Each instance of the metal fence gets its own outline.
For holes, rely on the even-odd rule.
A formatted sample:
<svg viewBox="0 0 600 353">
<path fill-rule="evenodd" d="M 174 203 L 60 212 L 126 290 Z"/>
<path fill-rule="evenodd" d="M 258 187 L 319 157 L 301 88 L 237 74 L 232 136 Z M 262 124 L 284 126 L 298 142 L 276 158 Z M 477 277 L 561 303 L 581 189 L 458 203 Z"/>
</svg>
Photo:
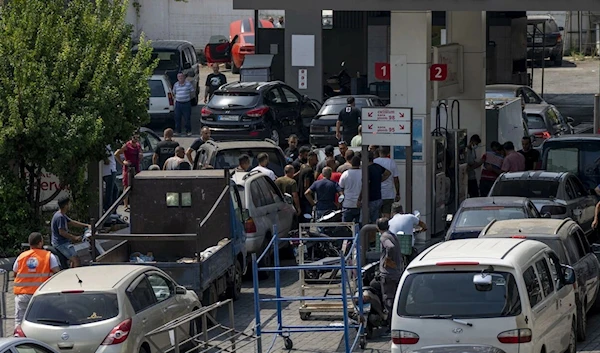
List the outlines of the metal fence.
<svg viewBox="0 0 600 353">
<path fill-rule="evenodd" d="M 6 326 L 6 320 L 12 318 L 8 316 L 7 311 L 7 299 L 9 276 L 9 272 L 3 269 L 0 269 L 0 329 L 0 337 L 4 337 L 5 330 Z"/>
</svg>

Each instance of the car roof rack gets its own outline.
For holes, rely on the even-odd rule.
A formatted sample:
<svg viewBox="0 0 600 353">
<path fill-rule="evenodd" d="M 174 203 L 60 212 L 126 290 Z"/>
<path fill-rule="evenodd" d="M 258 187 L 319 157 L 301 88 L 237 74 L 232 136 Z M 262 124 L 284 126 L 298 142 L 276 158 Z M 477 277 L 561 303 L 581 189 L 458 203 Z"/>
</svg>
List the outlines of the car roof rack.
<svg viewBox="0 0 600 353">
<path fill-rule="evenodd" d="M 276 146 L 278 146 L 276 142 L 273 140 L 269 138 L 265 138 L 264 141 L 271 143 Z"/>
<path fill-rule="evenodd" d="M 251 170 L 250 172 L 246 172 L 248 173 L 241 179 L 245 181 L 248 178 L 257 174 L 262 173 L 260 170 Z"/>
</svg>

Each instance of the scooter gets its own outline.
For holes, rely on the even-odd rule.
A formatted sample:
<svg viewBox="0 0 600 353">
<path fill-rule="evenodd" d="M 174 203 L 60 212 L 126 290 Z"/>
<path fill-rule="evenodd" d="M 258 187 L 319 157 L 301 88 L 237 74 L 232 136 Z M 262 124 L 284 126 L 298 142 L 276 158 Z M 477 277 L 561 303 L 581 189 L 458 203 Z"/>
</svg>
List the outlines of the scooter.
<svg viewBox="0 0 600 353">
<path fill-rule="evenodd" d="M 390 315 L 387 311 L 383 302 L 383 292 L 381 280 L 379 274 L 379 261 L 376 261 L 364 266 L 362 270 L 363 290 L 363 314 L 366 319 L 365 328 L 366 338 L 370 339 L 374 337 L 377 331 L 386 330 L 389 326 Z"/>
<path fill-rule="evenodd" d="M 48 251 L 49 251 L 53 254 L 58 258 L 61 269 L 62 270 L 64 270 L 70 268 L 70 266 L 69 259 L 53 246 L 51 245 L 44 245 L 43 248 Z M 90 238 L 92 234 L 90 229 L 86 228 L 82 237 L 82 243 L 86 243 L 88 244 L 88 248 L 91 249 L 91 243 L 89 242 L 89 238 Z"/>
</svg>

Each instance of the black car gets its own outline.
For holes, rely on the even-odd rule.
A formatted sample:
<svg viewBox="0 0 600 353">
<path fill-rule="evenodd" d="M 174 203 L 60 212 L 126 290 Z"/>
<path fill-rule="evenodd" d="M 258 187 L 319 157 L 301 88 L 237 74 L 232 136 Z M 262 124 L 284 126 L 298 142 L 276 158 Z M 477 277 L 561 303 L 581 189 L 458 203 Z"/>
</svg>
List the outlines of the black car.
<svg viewBox="0 0 600 353">
<path fill-rule="evenodd" d="M 197 165 L 193 169 L 201 169 L 205 168 L 216 169 L 232 169 L 238 166 L 238 160 L 241 155 L 245 154 L 250 157 L 250 170 L 258 165 L 257 157 L 261 153 L 267 153 L 269 156 L 269 163 L 267 167 L 273 171 L 277 177 L 283 176 L 286 163 L 286 158 L 281 148 L 269 140 L 265 141 L 241 141 L 221 142 L 209 141 L 203 144 L 198 151 L 198 157 L 196 160 Z"/>
<path fill-rule="evenodd" d="M 308 140 L 308 128 L 310 121 L 317 113 L 321 107 L 320 103 L 302 95 L 292 88 L 279 80 L 270 82 L 237 82 L 225 84 L 218 89 L 207 104 L 201 111 L 201 125 L 209 127 L 211 131 L 211 137 L 217 141 L 240 140 L 261 140 L 268 138 L 281 146 L 285 141 L 285 137 L 295 133 L 302 140 Z"/>
<path fill-rule="evenodd" d="M 377 96 L 373 95 L 358 95 L 348 96 L 337 96 L 327 99 L 316 116 L 312 120 L 310 124 L 310 144 L 317 146 L 322 146 L 331 145 L 335 146 L 339 143 L 335 135 L 335 127 L 339 112 L 347 106 L 347 98 L 354 97 L 356 106 L 359 110 L 364 107 L 385 106 L 384 102 Z M 345 141 L 349 144 L 352 141 Z"/>
<path fill-rule="evenodd" d="M 527 53 L 528 59 L 535 61 L 542 61 L 548 59 L 555 66 L 562 66 L 563 58 L 563 44 L 561 32 L 565 29 L 557 25 L 553 17 L 549 15 L 529 15 L 527 18 Z"/>
<path fill-rule="evenodd" d="M 445 240 L 450 240 L 472 238 L 477 238 L 482 230 L 493 220 L 523 219 L 528 218 L 541 218 L 540 214 L 533 203 L 529 199 L 522 197 L 477 197 L 464 200 L 455 215 L 451 216 L 452 221 L 447 232 Z"/>
<path fill-rule="evenodd" d="M 151 61 L 159 60 L 157 66 L 154 70 L 154 74 L 159 75 L 165 75 L 169 78 L 171 85 L 177 82 L 177 76 L 179 72 L 182 72 L 190 83 L 195 87 L 196 93 L 199 94 L 200 82 L 198 59 L 195 49 L 191 42 L 180 40 L 158 40 L 149 42 L 152 48 Z M 195 107 L 198 103 L 198 97 L 192 99 L 191 104 Z M 132 49 L 135 54 L 138 50 L 138 47 L 136 44 Z"/>
</svg>

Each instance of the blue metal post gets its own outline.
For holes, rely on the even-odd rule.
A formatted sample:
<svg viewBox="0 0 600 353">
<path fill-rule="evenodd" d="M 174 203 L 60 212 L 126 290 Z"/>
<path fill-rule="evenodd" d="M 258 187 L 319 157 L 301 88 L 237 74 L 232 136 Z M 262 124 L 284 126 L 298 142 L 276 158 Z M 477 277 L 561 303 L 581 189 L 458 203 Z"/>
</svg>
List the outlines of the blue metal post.
<svg viewBox="0 0 600 353">
<path fill-rule="evenodd" d="M 345 350 L 347 353 L 351 352 L 350 350 L 349 333 L 348 310 L 347 295 L 347 287 L 346 289 L 347 281 L 347 276 L 345 263 L 346 259 L 343 253 L 341 256 L 341 268 L 342 276 L 341 274 L 342 296 L 343 313 L 344 329 L 344 336 Z"/>
<path fill-rule="evenodd" d="M 273 225 L 274 239 L 274 246 L 273 244 L 274 251 L 274 268 L 279 268 L 280 267 L 279 248 L 279 241 L 277 225 Z M 279 269 L 274 270 L 276 297 L 277 299 L 281 298 L 280 273 Z M 277 301 L 276 306 L 277 306 L 277 310 L 278 330 L 282 330 L 283 325 L 282 320 L 282 310 L 281 301 Z"/>
<path fill-rule="evenodd" d="M 364 327 L 360 323 L 364 321 L 362 321 L 364 313 L 363 293 L 362 270 L 362 260 L 361 256 L 362 252 L 361 244 L 362 240 L 359 239 L 360 235 L 358 229 L 358 225 L 355 225 L 354 229 L 354 233 L 357 239 L 356 243 L 357 261 L 356 265 L 357 267 L 357 279 L 358 285 L 357 283 L 358 293 L 358 299 L 359 319 L 360 317 L 359 326 L 359 335 L 363 335 L 364 331 Z"/>
<path fill-rule="evenodd" d="M 260 311 L 260 305 L 258 277 L 258 265 L 257 258 L 255 253 L 253 253 L 252 256 L 253 285 L 254 291 L 255 320 L 255 331 L 257 338 L 258 336 L 257 343 L 257 351 L 262 352 L 261 322 Z"/>
</svg>

